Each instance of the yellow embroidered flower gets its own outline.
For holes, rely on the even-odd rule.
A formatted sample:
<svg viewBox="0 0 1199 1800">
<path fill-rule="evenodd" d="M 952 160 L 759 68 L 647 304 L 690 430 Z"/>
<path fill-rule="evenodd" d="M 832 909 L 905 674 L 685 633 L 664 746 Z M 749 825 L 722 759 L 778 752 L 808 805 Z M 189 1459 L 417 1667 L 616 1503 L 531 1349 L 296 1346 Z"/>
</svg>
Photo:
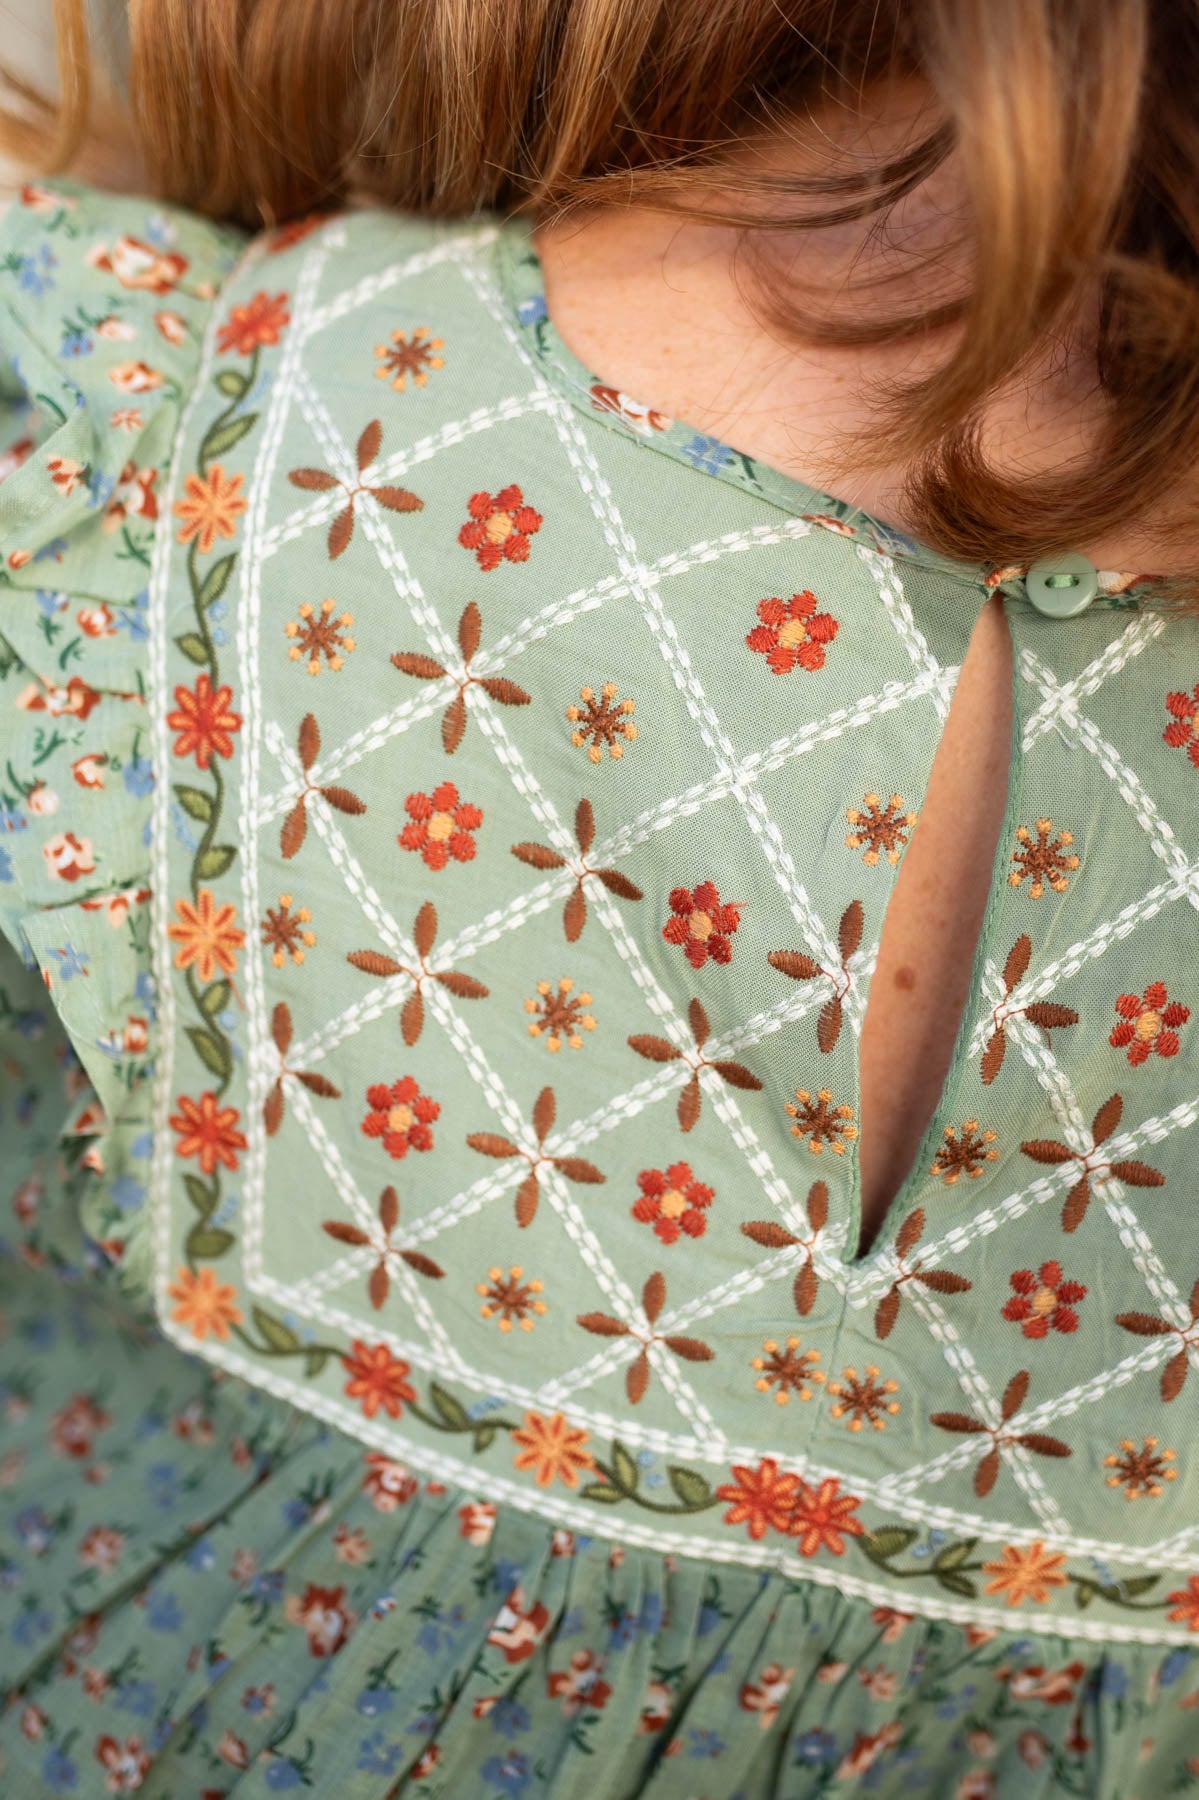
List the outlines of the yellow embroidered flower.
<svg viewBox="0 0 1199 1800">
<path fill-rule="evenodd" d="M 236 1290 L 232 1285 L 219 1282 L 213 1269 L 205 1264 L 195 1273 L 184 1265 L 179 1268 L 175 1283 L 168 1288 L 168 1293 L 177 1303 L 172 1316 L 179 1323 L 189 1327 L 196 1338 L 202 1342 L 209 1334 L 222 1341 L 229 1337 L 231 1326 L 242 1323 L 243 1315 L 236 1303 Z"/>
<path fill-rule="evenodd" d="M 216 905 L 210 889 L 200 889 L 194 905 L 186 899 L 178 899 L 174 905 L 179 919 L 168 927 L 168 937 L 179 945 L 175 955 L 175 965 L 182 970 L 195 965 L 198 980 L 203 984 L 211 982 L 218 968 L 227 976 L 236 971 L 236 952 L 245 944 L 245 934 L 235 923 L 235 909 L 232 903 Z"/>
<path fill-rule="evenodd" d="M 548 1487 L 558 1478 L 571 1489 L 577 1486 L 580 1473 L 595 1468 L 594 1459 L 586 1449 L 589 1434 L 584 1430 L 572 1427 L 560 1412 L 546 1417 L 531 1411 L 526 1414 L 523 1426 L 513 1431 L 511 1440 L 521 1447 L 514 1464 L 518 1470 L 535 1470 L 537 1486 Z"/>
<path fill-rule="evenodd" d="M 993 1577 L 986 1585 L 986 1592 L 1004 1595 L 1009 1606 L 1015 1607 L 1027 1599 L 1042 1605 L 1049 1600 L 1051 1589 L 1066 1586 L 1068 1577 L 1061 1572 L 1066 1560 L 1065 1554 L 1049 1551 L 1041 1540 L 1037 1540 L 1025 1549 L 1012 1545 L 1005 1545 L 1000 1560 L 983 1563 L 983 1572 Z"/>
</svg>

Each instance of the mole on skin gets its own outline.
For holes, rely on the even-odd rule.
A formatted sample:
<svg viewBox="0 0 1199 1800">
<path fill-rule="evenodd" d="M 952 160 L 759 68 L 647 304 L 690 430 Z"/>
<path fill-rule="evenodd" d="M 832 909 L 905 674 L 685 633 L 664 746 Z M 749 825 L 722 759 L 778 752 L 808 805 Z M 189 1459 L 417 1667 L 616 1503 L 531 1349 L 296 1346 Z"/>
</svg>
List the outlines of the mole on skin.
<svg viewBox="0 0 1199 1800">
<path fill-rule="evenodd" d="M 895 970 L 893 975 L 894 985 L 901 990 L 909 991 L 915 988 L 917 978 L 915 970 L 911 966 L 903 965 Z"/>
</svg>

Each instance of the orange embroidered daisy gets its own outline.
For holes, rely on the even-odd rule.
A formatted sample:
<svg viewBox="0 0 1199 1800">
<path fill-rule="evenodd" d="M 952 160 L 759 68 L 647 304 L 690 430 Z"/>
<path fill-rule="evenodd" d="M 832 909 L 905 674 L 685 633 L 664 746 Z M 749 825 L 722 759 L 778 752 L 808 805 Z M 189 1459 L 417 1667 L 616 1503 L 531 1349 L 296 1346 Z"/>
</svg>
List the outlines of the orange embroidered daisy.
<svg viewBox="0 0 1199 1800">
<path fill-rule="evenodd" d="M 1171 1591 L 1166 1598 L 1172 1603 L 1172 1609 L 1168 1615 L 1170 1620 L 1185 1624 L 1190 1631 L 1199 1633 L 1199 1576 L 1191 1575 L 1185 1588 Z"/>
<path fill-rule="evenodd" d="M 199 768 L 207 771 L 214 753 L 229 758 L 233 753 L 232 735 L 241 729 L 242 717 L 231 709 L 232 689 L 225 684 L 214 690 L 209 675 L 203 672 L 198 678 L 194 692 L 181 685 L 175 688 L 176 710 L 169 714 L 166 722 L 169 728 L 179 733 L 174 745 L 174 755 L 184 757 L 194 754 Z"/>
<path fill-rule="evenodd" d="M 594 1459 L 586 1448 L 588 1432 L 572 1426 L 560 1412 L 547 1417 L 531 1411 L 526 1414 L 523 1425 L 512 1432 L 512 1441 L 521 1447 L 514 1463 L 518 1470 L 534 1470 L 537 1486 L 545 1488 L 559 1478 L 569 1488 L 577 1487 L 580 1473 L 595 1468 Z"/>
<path fill-rule="evenodd" d="M 864 1526 L 854 1515 L 862 1502 L 856 1496 L 839 1494 L 839 1479 L 827 1477 L 815 1490 L 802 1481 L 786 1528 L 789 1534 L 799 1539 L 799 1554 L 809 1558 L 825 1547 L 836 1556 L 844 1553 L 844 1536 L 863 1536 Z"/>
<path fill-rule="evenodd" d="M 723 1522 L 731 1526 L 747 1522 L 750 1538 L 761 1539 L 769 1528 L 782 1532 L 789 1531 L 792 1513 L 802 1485 L 797 1475 L 781 1473 L 775 1460 L 767 1456 L 756 1469 L 746 1465 L 731 1465 L 734 1482 L 720 1486 L 716 1491 L 718 1499 L 730 1502 L 730 1509 Z"/>
<path fill-rule="evenodd" d="M 983 1572 L 993 1577 L 986 1585 L 986 1592 L 1004 1595 L 1009 1608 L 1017 1606 L 1027 1599 L 1039 1604 L 1048 1603 L 1051 1589 L 1067 1586 L 1067 1576 L 1061 1572 L 1066 1560 L 1065 1554 L 1049 1551 L 1041 1540 L 1036 1540 L 1025 1549 L 1011 1544 L 1004 1546 L 1000 1559 L 983 1563 Z"/>
<path fill-rule="evenodd" d="M 207 1176 L 212 1175 L 218 1162 L 231 1171 L 238 1167 L 238 1152 L 247 1148 L 247 1140 L 237 1126 L 240 1114 L 235 1107 L 220 1107 L 216 1093 L 207 1090 L 197 1101 L 182 1095 L 176 1100 L 180 1112 L 170 1117 L 170 1125 L 181 1136 L 175 1152 L 182 1157 L 198 1156 L 200 1169 Z"/>
<path fill-rule="evenodd" d="M 236 952 L 245 944 L 245 932 L 235 925 L 235 906 L 231 903 L 216 904 L 210 889 L 200 889 L 194 905 L 184 897 L 175 902 L 177 921 L 168 927 L 168 937 L 179 945 L 175 955 L 175 965 L 181 969 L 195 966 L 198 980 L 203 984 L 211 983 L 218 969 L 225 975 L 233 975 L 236 969 Z"/>
<path fill-rule="evenodd" d="M 211 1266 L 203 1265 L 197 1272 L 183 1265 L 178 1270 L 175 1282 L 168 1287 L 168 1295 L 177 1302 L 172 1315 L 176 1322 L 189 1327 L 195 1337 L 202 1341 L 209 1335 L 223 1341 L 229 1337 L 231 1327 L 242 1322 L 243 1315 L 236 1303 L 236 1290 L 232 1285 L 220 1282 Z"/>
<path fill-rule="evenodd" d="M 234 306 L 218 334 L 218 349 L 221 354 L 249 355 L 259 346 L 275 346 L 279 341 L 280 334 L 290 321 L 287 293 L 272 296 L 260 290 L 246 304 Z"/>
<path fill-rule="evenodd" d="M 201 554 L 209 555 L 217 538 L 231 538 L 235 535 L 237 518 L 246 511 L 247 502 L 241 493 L 243 478 L 241 473 L 226 477 L 222 465 L 216 462 L 205 477 L 189 473 L 185 480 L 185 497 L 175 503 L 173 511 L 182 521 L 176 533 L 177 541 L 184 545 L 196 539 Z"/>
<path fill-rule="evenodd" d="M 360 1401 L 365 1417 L 373 1419 L 381 1407 L 393 1420 L 401 1415 L 404 1403 L 417 1400 L 416 1390 L 406 1381 L 411 1366 L 402 1359 L 394 1357 L 384 1344 L 369 1346 L 356 1338 L 351 1344 L 351 1354 L 342 1356 L 341 1361 L 351 1377 L 345 1388 L 346 1396 Z"/>
</svg>

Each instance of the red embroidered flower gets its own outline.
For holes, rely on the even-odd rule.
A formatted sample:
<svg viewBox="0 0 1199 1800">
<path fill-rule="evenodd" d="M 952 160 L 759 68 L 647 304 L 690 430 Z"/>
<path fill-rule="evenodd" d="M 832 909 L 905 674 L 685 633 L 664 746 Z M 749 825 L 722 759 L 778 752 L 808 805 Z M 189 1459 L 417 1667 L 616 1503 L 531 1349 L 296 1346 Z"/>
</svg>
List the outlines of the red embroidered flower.
<svg viewBox="0 0 1199 1800">
<path fill-rule="evenodd" d="M 1035 1340 L 1044 1339 L 1051 1330 L 1066 1334 L 1076 1332 L 1079 1322 L 1076 1306 L 1084 1299 L 1088 1290 L 1084 1284 L 1065 1280 L 1060 1262 L 1052 1260 L 1042 1264 L 1038 1272 L 1023 1270 L 1013 1272 L 1009 1279 L 1014 1293 L 1002 1309 L 1002 1316 L 1009 1321 L 1021 1323 L 1024 1337 Z"/>
<path fill-rule="evenodd" d="M 671 891 L 669 902 L 673 915 L 664 927 L 662 935 L 669 943 L 683 946 L 688 961 L 696 969 L 703 968 L 709 957 L 721 964 L 729 964 L 732 956 L 731 936 L 737 931 L 740 921 L 739 906 L 720 902 L 719 892 L 713 882 L 705 881 L 692 891 L 679 886 Z"/>
<path fill-rule="evenodd" d="M 1128 1060 L 1134 1067 L 1143 1064 L 1154 1052 L 1165 1057 L 1175 1056 L 1181 1047 L 1176 1028 L 1186 1023 L 1190 1016 L 1190 1009 L 1178 1002 L 1169 1001 L 1165 983 L 1158 981 L 1149 985 L 1142 996 L 1120 995 L 1115 1004 L 1121 1019 L 1110 1034 L 1109 1045 L 1119 1048 L 1128 1047 Z"/>
<path fill-rule="evenodd" d="M 728 1525 L 748 1524 L 750 1538 L 761 1539 L 769 1528 L 782 1532 L 788 1531 L 802 1484 L 795 1474 L 781 1473 L 775 1460 L 767 1456 L 756 1469 L 746 1465 L 732 1465 L 733 1482 L 721 1486 L 716 1490 L 717 1498 L 731 1503 L 723 1522 Z"/>
<path fill-rule="evenodd" d="M 765 598 L 758 603 L 757 614 L 762 623 L 749 633 L 745 640 L 750 650 L 766 655 L 769 668 L 777 675 L 790 673 L 798 666 L 809 672 L 819 670 L 825 663 L 825 645 L 831 643 L 838 630 L 838 622 L 832 615 L 817 611 L 818 602 L 812 591 L 806 590 L 785 602 L 777 597 Z"/>
<path fill-rule="evenodd" d="M 473 834 L 483 822 L 483 812 L 475 806 L 461 802 L 458 789 L 453 782 L 443 782 L 429 794 L 411 793 L 404 802 L 410 821 L 396 840 L 403 849 L 420 853 L 429 868 L 436 871 L 443 870 L 450 858 L 463 863 L 472 860 L 477 852 Z"/>
<path fill-rule="evenodd" d="M 1166 696 L 1166 709 L 1172 716 L 1172 721 L 1163 734 L 1163 739 L 1168 746 L 1179 748 L 1186 747 L 1189 760 L 1199 769 L 1199 683 L 1190 696 L 1179 691 Z"/>
<path fill-rule="evenodd" d="M 348 1397 L 360 1401 L 365 1418 L 373 1419 L 381 1407 L 393 1420 L 401 1415 L 404 1403 L 414 1402 L 418 1396 L 407 1380 L 411 1366 L 403 1359 L 394 1357 L 385 1344 L 368 1345 L 359 1339 L 353 1339 L 350 1354 L 343 1354 L 340 1359 L 350 1378 L 344 1390 Z"/>
<path fill-rule="evenodd" d="M 631 1208 L 632 1216 L 640 1222 L 652 1224 L 655 1233 L 662 1242 L 668 1244 L 676 1242 L 682 1232 L 695 1239 L 705 1234 L 707 1224 L 705 1213 L 715 1196 L 712 1188 L 694 1179 L 690 1165 L 684 1162 L 677 1162 L 664 1171 L 653 1169 L 640 1171 L 637 1180 L 642 1195 Z"/>
<path fill-rule="evenodd" d="M 863 1535 L 864 1527 L 854 1515 L 861 1504 L 859 1497 L 839 1494 L 839 1479 L 829 1477 L 813 1489 L 801 1480 L 786 1529 L 788 1534 L 799 1539 L 799 1554 L 809 1558 L 825 1547 L 835 1556 L 844 1554 L 844 1535 L 855 1537 Z"/>
<path fill-rule="evenodd" d="M 273 296 L 260 290 L 245 304 L 234 306 L 218 333 L 218 350 L 222 354 L 250 355 L 257 347 L 278 345 L 280 334 L 290 321 L 288 296 L 285 292 Z"/>
<path fill-rule="evenodd" d="M 232 688 L 223 684 L 214 691 L 209 674 L 203 673 L 198 678 L 194 693 L 181 685 L 175 688 L 176 710 L 167 716 L 167 726 L 180 733 L 174 745 L 174 754 L 179 756 L 195 755 L 200 770 L 207 770 L 214 753 L 229 758 L 233 753 L 232 734 L 240 730 L 243 718 L 230 708 Z"/>
<path fill-rule="evenodd" d="M 197 1101 L 187 1096 L 178 1096 L 178 1113 L 170 1117 L 169 1124 L 179 1135 L 175 1153 L 181 1157 L 197 1156 L 204 1176 L 212 1176 L 218 1162 L 231 1171 L 238 1168 L 238 1153 L 247 1148 L 247 1138 L 238 1128 L 240 1114 L 235 1107 L 222 1107 L 215 1091 L 205 1091 Z"/>
<path fill-rule="evenodd" d="M 458 541 L 462 546 L 474 551 L 480 567 L 487 571 L 496 568 L 502 560 L 522 562 L 528 559 L 530 537 L 540 530 L 543 516 L 524 503 L 522 489 L 512 483 L 494 495 L 484 492 L 473 494 L 468 502 L 469 520 L 459 530 Z"/>
<path fill-rule="evenodd" d="M 381 1138 L 384 1149 L 396 1160 L 404 1158 L 409 1150 L 427 1151 L 433 1148 L 432 1124 L 439 1116 L 440 1104 L 422 1094 L 414 1076 L 404 1076 L 390 1085 L 374 1084 L 367 1091 L 367 1102 L 371 1109 L 362 1122 L 362 1132 L 370 1138 Z"/>
</svg>

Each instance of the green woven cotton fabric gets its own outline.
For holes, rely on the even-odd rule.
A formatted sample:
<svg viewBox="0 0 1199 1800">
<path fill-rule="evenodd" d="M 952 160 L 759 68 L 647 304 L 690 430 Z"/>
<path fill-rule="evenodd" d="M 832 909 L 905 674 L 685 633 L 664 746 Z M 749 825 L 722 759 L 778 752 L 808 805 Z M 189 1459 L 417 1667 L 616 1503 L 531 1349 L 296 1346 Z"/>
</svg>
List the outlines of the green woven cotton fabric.
<svg viewBox="0 0 1199 1800">
<path fill-rule="evenodd" d="M 1189 1789 L 1199 1621 L 1196 1155 L 1199 629 L 1149 608 L 1136 577 L 1109 575 L 1081 618 L 1047 621 L 1028 604 L 1021 572 L 957 565 L 604 385 L 557 338 L 525 226 L 350 214 L 247 242 L 185 215 L 65 186 L 28 189 L 5 223 L 3 361 L 10 444 L 0 485 L 3 1003 L 9 1329 L 0 1367 L 12 1422 L 0 1524 L 0 1677 L 13 1695 L 0 1729 L 6 1792 L 413 1795 L 599 1793 L 727 1800 L 837 1792 L 1148 1794 Z M 979 606 L 998 587 L 1015 645 L 1015 723 L 1008 804 L 965 1015 L 936 1116 L 873 1248 L 858 1256 L 859 1041 L 881 929 Z"/>
</svg>

